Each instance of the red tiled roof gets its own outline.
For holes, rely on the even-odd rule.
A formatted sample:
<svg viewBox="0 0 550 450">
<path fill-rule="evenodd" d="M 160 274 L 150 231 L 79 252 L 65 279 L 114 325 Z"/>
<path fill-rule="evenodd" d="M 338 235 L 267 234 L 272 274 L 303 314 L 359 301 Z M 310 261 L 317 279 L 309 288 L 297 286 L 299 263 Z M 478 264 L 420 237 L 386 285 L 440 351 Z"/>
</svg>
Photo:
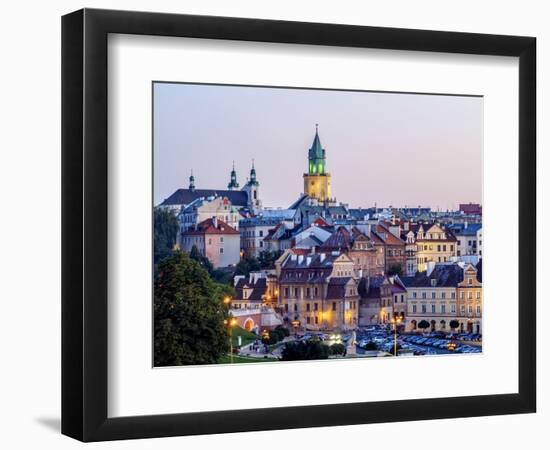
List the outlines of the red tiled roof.
<svg viewBox="0 0 550 450">
<path fill-rule="evenodd" d="M 214 219 L 210 218 L 198 224 L 196 229 L 191 229 L 182 234 L 185 235 L 197 235 L 208 234 L 231 235 L 239 235 L 240 233 L 232 227 L 223 221 L 218 219 L 216 227 L 214 223 Z"/>
</svg>

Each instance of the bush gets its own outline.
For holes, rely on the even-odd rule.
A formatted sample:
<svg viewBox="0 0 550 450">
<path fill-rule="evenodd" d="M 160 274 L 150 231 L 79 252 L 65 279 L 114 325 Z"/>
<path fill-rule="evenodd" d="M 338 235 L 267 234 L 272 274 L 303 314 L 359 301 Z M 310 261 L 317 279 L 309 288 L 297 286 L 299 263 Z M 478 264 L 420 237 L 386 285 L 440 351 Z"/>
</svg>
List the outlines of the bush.
<svg viewBox="0 0 550 450">
<path fill-rule="evenodd" d="M 429 322 L 425 320 L 422 320 L 418 323 L 417 327 L 423 330 L 424 330 L 430 327 L 430 323 Z"/>
<path fill-rule="evenodd" d="M 378 350 L 378 347 L 376 343 L 372 341 L 370 341 L 365 345 L 364 349 L 367 351 L 373 351 Z"/>
<path fill-rule="evenodd" d="M 455 319 L 454 319 L 450 321 L 449 325 L 452 330 L 454 330 L 459 327 L 459 321 Z"/>
<path fill-rule="evenodd" d="M 285 347 L 282 352 L 282 361 L 305 360 L 328 359 L 329 353 L 329 347 L 323 344 L 318 340 L 312 340 L 309 341 L 291 342 L 285 344 Z"/>
<path fill-rule="evenodd" d="M 333 355 L 344 355 L 346 348 L 344 344 L 340 343 L 335 343 L 329 347 L 330 354 Z"/>
</svg>

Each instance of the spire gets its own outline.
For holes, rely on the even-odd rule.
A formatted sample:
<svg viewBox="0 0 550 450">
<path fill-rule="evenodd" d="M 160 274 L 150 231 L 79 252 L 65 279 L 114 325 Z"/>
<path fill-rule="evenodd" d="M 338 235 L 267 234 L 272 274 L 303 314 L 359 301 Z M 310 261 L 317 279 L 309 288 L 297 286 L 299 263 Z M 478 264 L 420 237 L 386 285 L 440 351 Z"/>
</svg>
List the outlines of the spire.
<svg viewBox="0 0 550 450">
<path fill-rule="evenodd" d="M 254 159 L 252 159 L 252 165 L 250 173 L 250 179 L 247 184 L 252 185 L 259 185 L 258 180 L 257 182 L 255 167 L 254 163 Z"/>
<path fill-rule="evenodd" d="M 325 174 L 325 150 L 322 146 L 320 140 L 318 130 L 318 122 L 315 125 L 315 134 L 313 142 L 311 147 L 308 152 L 309 166 L 309 174 Z"/>
<path fill-rule="evenodd" d="M 189 189 L 190 191 L 194 191 L 195 189 L 195 179 L 193 175 L 193 171 L 191 168 L 191 173 L 189 179 Z"/>
<path fill-rule="evenodd" d="M 228 185 L 228 189 L 231 190 L 235 190 L 239 188 L 239 184 L 237 181 L 237 177 L 235 167 L 235 161 L 233 161 L 232 170 L 230 176 L 230 182 Z"/>
</svg>

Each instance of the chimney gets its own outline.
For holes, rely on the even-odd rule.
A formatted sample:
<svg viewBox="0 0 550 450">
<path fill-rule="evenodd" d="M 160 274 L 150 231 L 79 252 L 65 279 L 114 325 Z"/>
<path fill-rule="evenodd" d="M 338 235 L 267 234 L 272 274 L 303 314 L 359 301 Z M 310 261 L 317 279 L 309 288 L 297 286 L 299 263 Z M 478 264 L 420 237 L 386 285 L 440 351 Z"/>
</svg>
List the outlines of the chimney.
<svg viewBox="0 0 550 450">
<path fill-rule="evenodd" d="M 218 228 L 218 221 L 217 216 L 213 216 L 212 219 L 213 226 L 216 228 Z"/>
</svg>

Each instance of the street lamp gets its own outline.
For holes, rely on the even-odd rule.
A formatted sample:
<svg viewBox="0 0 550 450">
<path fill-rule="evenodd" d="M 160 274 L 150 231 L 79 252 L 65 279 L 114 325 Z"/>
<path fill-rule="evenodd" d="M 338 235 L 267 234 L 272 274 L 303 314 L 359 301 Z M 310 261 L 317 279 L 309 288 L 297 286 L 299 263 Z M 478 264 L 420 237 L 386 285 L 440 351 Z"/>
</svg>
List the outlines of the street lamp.
<svg viewBox="0 0 550 450">
<path fill-rule="evenodd" d="M 232 332 L 233 328 L 237 325 L 237 321 L 235 318 L 231 317 L 228 319 L 224 319 L 224 324 L 228 326 L 230 331 L 230 335 L 229 339 L 230 343 L 230 360 L 232 364 L 233 362 L 233 349 L 232 336 Z M 225 303 L 225 298 L 224 301 Z"/>
<path fill-rule="evenodd" d="M 225 305 L 229 305 L 231 301 L 231 298 L 229 296 L 225 296 L 223 300 L 223 302 Z"/>
<path fill-rule="evenodd" d="M 390 321 L 391 324 L 393 324 L 394 334 L 394 356 L 397 356 L 397 325 L 401 323 L 401 317 L 399 316 L 392 318 Z"/>
<path fill-rule="evenodd" d="M 297 330 L 300 325 L 300 321 L 296 319 L 291 322 L 291 323 L 294 329 L 295 333 L 295 339 L 297 339 Z"/>
</svg>

